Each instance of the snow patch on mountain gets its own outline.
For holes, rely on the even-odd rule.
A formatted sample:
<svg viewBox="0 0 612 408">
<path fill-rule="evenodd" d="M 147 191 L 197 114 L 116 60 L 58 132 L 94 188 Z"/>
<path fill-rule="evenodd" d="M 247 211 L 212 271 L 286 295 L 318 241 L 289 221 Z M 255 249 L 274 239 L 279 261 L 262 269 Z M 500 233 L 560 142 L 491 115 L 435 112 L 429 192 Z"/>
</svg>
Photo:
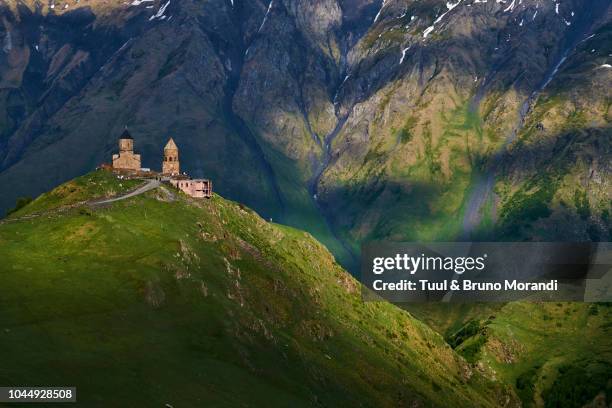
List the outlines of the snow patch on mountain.
<svg viewBox="0 0 612 408">
<path fill-rule="evenodd" d="M 156 19 L 162 20 L 166 19 L 166 15 L 164 14 L 168 6 L 169 6 L 171 2 L 172 1 L 168 0 L 168 2 L 161 6 L 157 13 L 150 17 L 148 21 L 152 21 Z"/>
<path fill-rule="evenodd" d="M 374 22 L 375 23 L 377 22 L 381 14 L 381 13 L 385 6 L 387 0 L 383 0 L 383 2 L 380 9 L 375 17 Z"/>
<path fill-rule="evenodd" d="M 402 52 L 402 54 L 399 62 L 400 66 L 403 62 L 405 58 L 407 52 L 410 48 L 410 46 L 407 46 L 409 47 L 403 49 Z"/>
<path fill-rule="evenodd" d="M 262 30 L 268 18 L 268 17 L 273 5 L 273 0 L 271 0 L 268 6 L 267 10 L 265 14 L 262 22 L 258 30 L 258 34 Z"/>
<path fill-rule="evenodd" d="M 435 26 L 435 24 L 439 23 L 447 14 L 459 5 L 462 1 L 463 0 L 458 0 L 457 3 L 452 4 L 454 3 L 447 2 L 446 5 L 448 10 L 441 15 L 434 21 L 432 25 L 427 28 L 423 33 L 423 37 L 424 39 L 434 30 Z"/>
</svg>

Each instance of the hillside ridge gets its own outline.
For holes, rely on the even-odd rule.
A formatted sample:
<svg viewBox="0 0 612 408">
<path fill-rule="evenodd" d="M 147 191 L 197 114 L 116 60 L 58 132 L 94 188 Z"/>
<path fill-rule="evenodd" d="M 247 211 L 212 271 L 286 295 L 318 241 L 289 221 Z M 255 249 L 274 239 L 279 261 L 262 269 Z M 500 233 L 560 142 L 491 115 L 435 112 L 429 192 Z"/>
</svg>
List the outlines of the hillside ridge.
<svg viewBox="0 0 612 408">
<path fill-rule="evenodd" d="M 358 282 L 338 265 L 331 254 L 307 233 L 267 222 L 246 207 L 215 196 L 210 200 L 195 200 L 166 186 L 102 206 L 77 205 L 88 193 L 102 197 L 133 189 L 107 171 L 96 171 L 46 193 L 12 215 L 20 218 L 31 212 L 51 211 L 50 215 L 0 225 L 0 255 L 5 261 L 0 268 L 3 283 L 0 293 L 4 306 L 0 311 L 3 345 L 0 379 L 3 383 L 54 382 L 77 384 L 83 402 L 92 405 L 116 400 L 136 404 L 169 403 L 179 405 L 195 403 L 233 404 L 269 400 L 270 391 L 275 393 L 277 406 L 319 404 L 341 406 L 357 403 L 367 406 L 474 406 L 496 406 L 486 389 L 512 397 L 512 390 L 475 372 L 438 334 L 394 305 L 362 302 Z M 148 392 L 126 395 L 110 393 L 121 383 Z M 16 359 L 23 349 L 40 350 L 26 359 Z M 64 212 L 53 211 L 77 203 Z M 239 380 L 240 390 L 230 385 Z"/>
</svg>

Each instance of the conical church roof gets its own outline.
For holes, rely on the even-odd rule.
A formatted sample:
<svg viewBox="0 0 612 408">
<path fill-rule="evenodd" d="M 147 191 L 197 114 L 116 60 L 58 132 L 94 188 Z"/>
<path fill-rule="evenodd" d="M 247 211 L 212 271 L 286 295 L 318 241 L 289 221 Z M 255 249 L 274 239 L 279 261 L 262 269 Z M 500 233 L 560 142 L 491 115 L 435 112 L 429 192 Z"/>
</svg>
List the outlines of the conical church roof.
<svg viewBox="0 0 612 408">
<path fill-rule="evenodd" d="M 178 148 L 173 139 L 174 138 L 170 138 L 165 147 L 164 146 L 164 150 L 178 150 Z"/>
<path fill-rule="evenodd" d="M 120 138 L 121 140 L 126 139 L 133 139 L 127 127 L 126 127 L 124 131 L 121 135 Z"/>
</svg>

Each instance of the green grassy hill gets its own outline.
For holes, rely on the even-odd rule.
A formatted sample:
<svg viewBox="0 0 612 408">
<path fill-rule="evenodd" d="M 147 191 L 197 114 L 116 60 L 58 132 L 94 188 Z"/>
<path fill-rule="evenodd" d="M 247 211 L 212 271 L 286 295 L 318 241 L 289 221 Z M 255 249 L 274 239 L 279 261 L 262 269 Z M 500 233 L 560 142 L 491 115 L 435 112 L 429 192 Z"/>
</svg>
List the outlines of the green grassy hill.
<svg viewBox="0 0 612 408">
<path fill-rule="evenodd" d="M 608 303 L 538 303 L 516 302 L 498 306 L 498 310 L 491 310 L 485 319 L 472 318 L 461 328 L 448 335 L 447 340 L 457 352 L 491 378 L 496 378 L 512 385 L 525 407 L 569 407 L 596 406 L 607 406 L 612 400 L 612 345 L 610 341 L 612 324 L 612 305 Z"/>
<path fill-rule="evenodd" d="M 448 343 L 471 364 L 489 378 L 501 381 L 511 386 L 524 407 L 570 408 L 588 406 L 608 406 L 612 400 L 612 303 L 579 303 L 569 302 L 547 303 L 513 302 L 509 303 L 431 304 L 412 304 L 408 309 L 413 315 L 444 335 Z"/>
<path fill-rule="evenodd" d="M 266 222 L 249 209 L 218 196 L 206 201 L 194 201 L 167 186 L 102 208 L 80 204 L 89 197 L 101 197 L 135 187 L 102 170 L 85 176 L 42 196 L 0 223 L 0 385 L 77 385 L 79 404 L 86 406 L 334 406 L 494 406 L 514 398 L 510 388 L 480 374 L 445 343 L 444 338 L 397 307 L 387 304 L 361 302 L 359 284 L 336 263 L 330 253 L 307 233 Z"/>
</svg>

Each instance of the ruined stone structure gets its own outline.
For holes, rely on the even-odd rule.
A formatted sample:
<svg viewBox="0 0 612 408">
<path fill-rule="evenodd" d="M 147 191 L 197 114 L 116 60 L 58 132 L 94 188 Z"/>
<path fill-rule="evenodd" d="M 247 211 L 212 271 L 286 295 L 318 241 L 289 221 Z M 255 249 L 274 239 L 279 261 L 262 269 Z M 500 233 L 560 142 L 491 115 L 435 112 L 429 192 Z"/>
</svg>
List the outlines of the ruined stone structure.
<svg viewBox="0 0 612 408">
<path fill-rule="evenodd" d="M 113 169 L 139 171 L 141 168 L 141 156 L 134 153 L 134 141 L 127 128 L 125 130 L 119 139 L 119 153 L 113 155 L 112 159 L 113 161 Z"/>
<path fill-rule="evenodd" d="M 171 179 L 171 184 L 173 185 L 192 197 L 197 198 L 212 198 L 212 183 L 210 180 L 202 179 Z"/>
<path fill-rule="evenodd" d="M 170 139 L 164 148 L 164 156 L 162 168 L 162 173 L 165 175 L 176 175 L 180 174 L 179 151 L 177 146 L 172 138 Z"/>
</svg>

